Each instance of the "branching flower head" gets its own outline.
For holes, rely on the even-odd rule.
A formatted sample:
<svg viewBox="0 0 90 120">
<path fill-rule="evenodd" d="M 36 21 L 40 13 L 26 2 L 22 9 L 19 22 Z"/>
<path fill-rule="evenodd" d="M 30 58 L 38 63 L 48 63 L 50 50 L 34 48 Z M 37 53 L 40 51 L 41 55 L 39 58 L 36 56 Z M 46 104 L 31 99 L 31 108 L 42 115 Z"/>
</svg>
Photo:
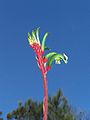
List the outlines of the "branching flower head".
<svg viewBox="0 0 90 120">
<path fill-rule="evenodd" d="M 39 28 L 37 28 L 37 29 L 32 31 L 32 35 L 31 36 L 29 32 L 28 35 L 28 40 L 31 47 L 35 50 L 37 57 L 38 65 L 41 70 L 43 66 L 45 71 L 43 72 L 47 71 L 46 72 L 51 69 L 53 61 L 55 60 L 56 65 L 57 64 L 61 64 L 62 59 L 67 65 L 68 60 L 68 56 L 67 58 L 66 54 L 59 54 L 55 52 L 51 52 L 45 55 L 44 54 L 45 52 L 43 51 L 47 50 L 51 50 L 49 48 L 45 46 L 45 42 L 48 35 L 48 32 L 46 32 L 42 40 L 42 44 L 40 43 L 39 34 Z"/>
</svg>

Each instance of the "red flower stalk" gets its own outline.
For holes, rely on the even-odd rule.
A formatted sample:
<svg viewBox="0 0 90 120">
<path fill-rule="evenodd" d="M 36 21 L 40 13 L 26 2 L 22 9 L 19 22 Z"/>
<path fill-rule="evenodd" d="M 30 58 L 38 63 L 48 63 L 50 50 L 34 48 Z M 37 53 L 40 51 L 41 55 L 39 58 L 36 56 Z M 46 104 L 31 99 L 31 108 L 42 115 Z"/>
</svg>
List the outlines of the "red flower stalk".
<svg viewBox="0 0 90 120">
<path fill-rule="evenodd" d="M 30 45 L 34 50 L 36 54 L 37 57 L 36 57 L 38 65 L 42 73 L 44 82 L 44 99 L 43 108 L 44 116 L 44 120 L 47 120 L 48 119 L 47 114 L 48 116 L 48 85 L 47 76 L 47 72 L 51 69 L 52 63 L 55 59 L 56 61 L 56 63 L 59 64 L 62 59 L 66 64 L 67 62 L 68 57 L 64 54 L 65 55 L 58 54 L 54 52 L 52 52 L 48 54 L 45 56 L 44 55 L 44 50 L 46 49 L 50 50 L 49 49 L 48 47 L 45 47 L 45 42 L 48 35 L 48 33 L 45 34 L 42 41 L 42 44 L 40 44 L 39 37 L 39 28 L 38 28 L 34 31 L 32 31 L 32 37 L 29 32 L 28 34 L 28 40 Z"/>
</svg>

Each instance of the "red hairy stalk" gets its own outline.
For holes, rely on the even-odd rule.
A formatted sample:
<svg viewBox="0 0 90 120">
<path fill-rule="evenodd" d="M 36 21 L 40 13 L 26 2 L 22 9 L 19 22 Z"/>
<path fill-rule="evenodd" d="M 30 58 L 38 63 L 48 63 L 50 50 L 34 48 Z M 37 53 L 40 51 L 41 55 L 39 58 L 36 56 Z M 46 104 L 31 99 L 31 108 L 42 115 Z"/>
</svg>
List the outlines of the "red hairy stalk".
<svg viewBox="0 0 90 120">
<path fill-rule="evenodd" d="M 46 75 L 42 76 L 44 77 L 44 95 L 45 93 L 44 97 L 45 95 L 44 102 L 44 120 L 47 120 L 48 118 L 48 84 Z"/>
<path fill-rule="evenodd" d="M 48 119 L 47 114 L 48 116 L 48 89 L 47 76 L 46 77 L 47 71 L 51 68 L 46 68 L 46 67 L 45 63 L 49 60 L 47 58 L 43 58 L 44 51 L 42 51 L 41 46 L 38 44 L 34 43 L 31 47 L 33 48 L 37 56 L 37 61 L 42 72 L 44 83 L 44 101 L 43 108 L 44 116 L 44 120 L 47 120 Z"/>
</svg>

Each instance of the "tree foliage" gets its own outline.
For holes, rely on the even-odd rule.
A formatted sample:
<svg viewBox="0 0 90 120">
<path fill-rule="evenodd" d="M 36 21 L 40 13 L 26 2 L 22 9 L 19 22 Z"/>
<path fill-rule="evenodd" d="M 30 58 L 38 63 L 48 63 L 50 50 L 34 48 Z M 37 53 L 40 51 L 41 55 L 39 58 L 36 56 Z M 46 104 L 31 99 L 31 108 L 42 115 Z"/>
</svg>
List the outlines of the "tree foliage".
<svg viewBox="0 0 90 120">
<path fill-rule="evenodd" d="M 0 111 L 0 120 L 4 120 L 3 119 L 1 116 L 2 116 L 2 112 Z"/>
<path fill-rule="evenodd" d="M 57 95 L 52 97 L 49 96 L 49 101 L 48 99 L 49 104 L 48 119 L 49 120 L 75 120 L 75 118 L 70 106 L 69 105 L 69 104 L 65 96 L 63 96 L 63 94 L 61 90 L 60 89 L 57 93 Z M 38 103 L 38 102 L 32 100 L 32 99 L 28 99 L 30 100 L 26 101 L 24 105 L 20 102 L 19 103 L 18 107 L 17 109 L 12 111 L 12 112 L 7 114 L 7 119 L 10 120 L 43 120 L 43 102 Z"/>
</svg>

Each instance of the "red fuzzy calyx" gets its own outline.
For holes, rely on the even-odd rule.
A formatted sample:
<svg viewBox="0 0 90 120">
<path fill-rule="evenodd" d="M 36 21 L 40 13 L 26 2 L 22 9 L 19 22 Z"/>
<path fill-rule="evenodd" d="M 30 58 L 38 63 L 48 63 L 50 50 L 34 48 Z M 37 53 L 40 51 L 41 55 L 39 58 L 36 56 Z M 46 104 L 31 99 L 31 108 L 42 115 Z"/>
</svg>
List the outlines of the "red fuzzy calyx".
<svg viewBox="0 0 90 120">
<path fill-rule="evenodd" d="M 44 63 L 48 62 L 48 58 L 45 58 L 44 56 L 43 61 Z"/>
<path fill-rule="evenodd" d="M 47 72 L 51 69 L 51 66 L 47 66 L 46 68 Z"/>
<path fill-rule="evenodd" d="M 30 46 L 35 50 L 40 49 L 41 46 L 37 43 L 34 43 Z"/>
<path fill-rule="evenodd" d="M 41 51 L 42 55 L 44 55 L 44 51 L 42 49 Z"/>
</svg>

